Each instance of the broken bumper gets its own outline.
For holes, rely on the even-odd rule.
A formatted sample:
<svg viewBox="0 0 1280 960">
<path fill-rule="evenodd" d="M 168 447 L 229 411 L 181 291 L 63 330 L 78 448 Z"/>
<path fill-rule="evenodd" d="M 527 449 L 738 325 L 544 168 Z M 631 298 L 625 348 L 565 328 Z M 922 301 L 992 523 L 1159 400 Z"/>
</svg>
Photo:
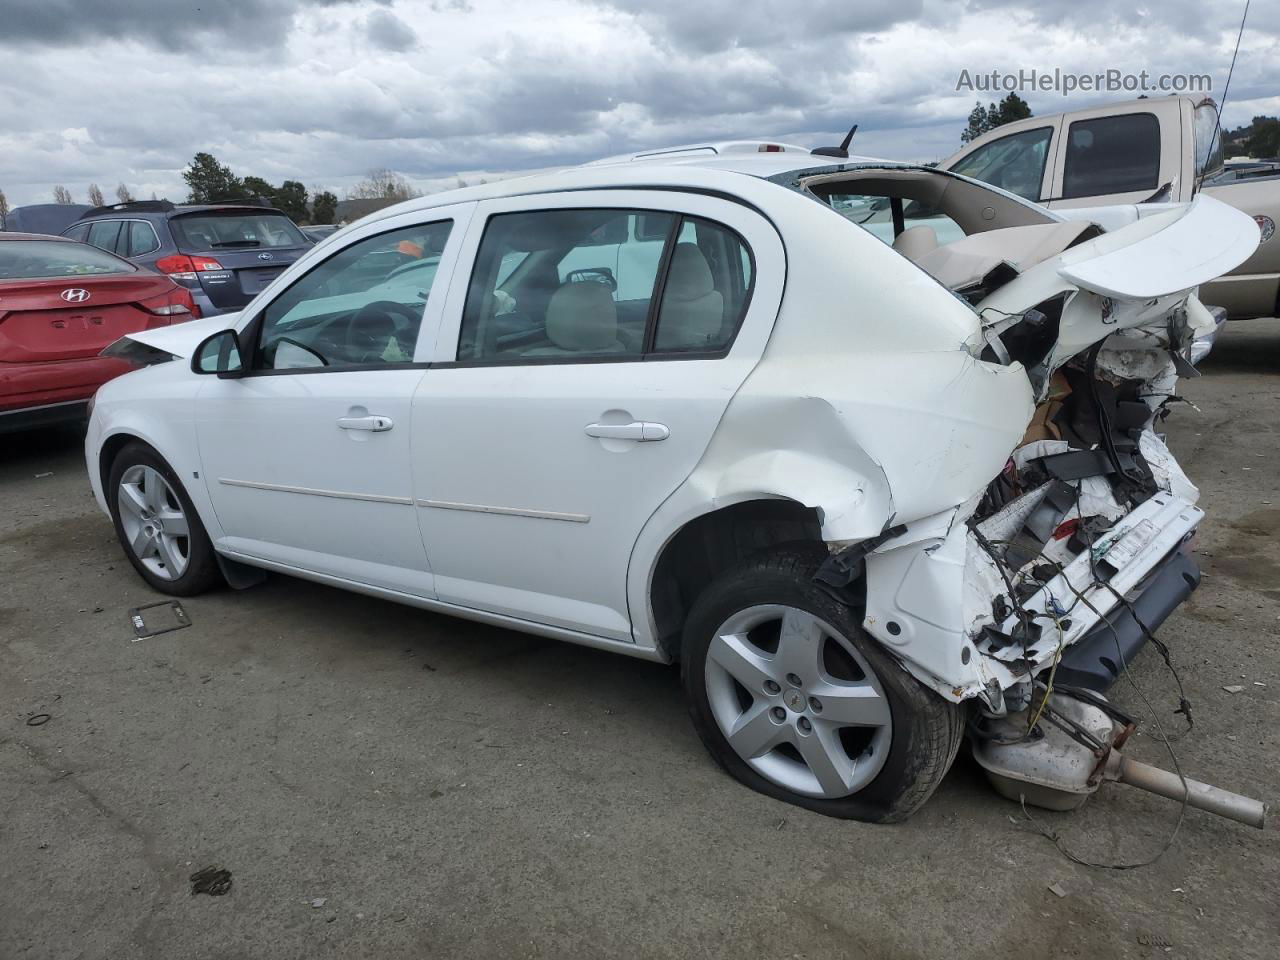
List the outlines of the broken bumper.
<svg viewBox="0 0 1280 960">
<path fill-rule="evenodd" d="M 1126 598 L 1127 604 L 1114 607 L 1064 654 L 1056 672 L 1057 682 L 1104 693 L 1116 680 L 1145 644 L 1148 638 L 1200 584 L 1200 568 L 1184 544 L 1165 557 Z"/>
</svg>

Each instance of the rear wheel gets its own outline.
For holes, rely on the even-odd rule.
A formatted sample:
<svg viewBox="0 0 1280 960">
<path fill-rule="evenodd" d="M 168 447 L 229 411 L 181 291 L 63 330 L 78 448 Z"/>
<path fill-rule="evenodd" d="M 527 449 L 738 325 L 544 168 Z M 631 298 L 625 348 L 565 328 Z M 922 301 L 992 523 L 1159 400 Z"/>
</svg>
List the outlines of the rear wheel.
<svg viewBox="0 0 1280 960">
<path fill-rule="evenodd" d="M 833 816 L 875 821 L 904 820 L 930 797 L 952 763 L 963 733 L 962 711 L 922 686 L 862 631 L 857 614 L 813 583 L 813 574 L 827 554 L 820 545 L 800 544 L 770 550 L 721 575 L 696 601 L 686 624 L 683 649 L 684 686 L 694 724 L 711 753 L 731 775 L 759 792 Z"/>
<path fill-rule="evenodd" d="M 138 572 L 155 590 L 172 595 L 188 596 L 204 591 L 221 580 L 210 540 L 185 490 L 168 464 L 152 448 L 136 441 L 123 448 L 113 463 L 105 493 L 110 507 L 117 535 L 130 561 Z"/>
</svg>

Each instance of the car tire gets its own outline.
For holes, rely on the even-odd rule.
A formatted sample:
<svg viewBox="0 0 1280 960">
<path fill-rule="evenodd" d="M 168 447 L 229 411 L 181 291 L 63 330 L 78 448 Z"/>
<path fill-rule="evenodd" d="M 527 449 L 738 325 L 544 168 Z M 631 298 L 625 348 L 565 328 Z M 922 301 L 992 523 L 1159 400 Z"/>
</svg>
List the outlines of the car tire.
<svg viewBox="0 0 1280 960">
<path fill-rule="evenodd" d="M 700 594 L 687 617 L 682 644 L 682 677 L 693 724 L 708 750 L 729 774 L 760 793 L 830 816 L 876 822 L 905 820 L 931 796 L 954 760 L 964 733 L 964 711 L 923 686 L 862 629 L 860 613 L 819 586 L 812 577 L 828 553 L 821 544 L 799 543 L 772 548 L 723 573 Z"/>
<path fill-rule="evenodd" d="M 122 449 L 113 461 L 104 492 L 118 538 L 126 555 L 139 574 L 154 590 L 174 596 L 191 596 L 208 590 L 222 580 L 210 539 L 185 489 L 172 469 L 155 450 L 141 442 L 131 442 Z"/>
</svg>

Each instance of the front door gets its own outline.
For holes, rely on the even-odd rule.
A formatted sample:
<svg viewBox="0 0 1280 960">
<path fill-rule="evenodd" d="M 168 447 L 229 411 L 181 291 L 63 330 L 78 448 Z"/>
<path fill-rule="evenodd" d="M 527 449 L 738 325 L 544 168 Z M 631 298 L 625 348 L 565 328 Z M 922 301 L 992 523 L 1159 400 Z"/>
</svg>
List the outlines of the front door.
<svg viewBox="0 0 1280 960">
<path fill-rule="evenodd" d="M 419 385 L 414 405 L 414 494 L 440 600 L 615 639 L 632 639 L 625 586 L 632 547 L 649 516 L 687 478 L 702 456 L 730 398 L 757 361 L 780 303 L 784 262 L 779 237 L 767 222 L 742 206 L 711 198 L 651 192 L 605 191 L 561 197 L 518 198 L 479 205 L 442 322 L 435 362 Z M 650 245 L 658 234 L 661 255 L 649 256 L 599 242 L 601 236 Z M 607 267 L 626 261 L 626 284 Z M 591 261 L 591 249 L 606 250 L 610 264 Z M 642 238 L 629 228 L 641 217 L 647 229 Z"/>
<path fill-rule="evenodd" d="M 240 332 L 245 375 L 235 379 L 210 378 L 201 391 L 195 412 L 203 474 L 223 534 L 216 544 L 222 551 L 271 561 L 307 571 L 420 596 L 434 596 L 427 555 L 417 527 L 410 474 L 413 396 L 426 368 L 414 359 L 420 339 L 432 343 L 446 278 L 454 257 L 451 220 L 424 221 L 423 213 L 369 225 L 266 302 Z"/>
</svg>

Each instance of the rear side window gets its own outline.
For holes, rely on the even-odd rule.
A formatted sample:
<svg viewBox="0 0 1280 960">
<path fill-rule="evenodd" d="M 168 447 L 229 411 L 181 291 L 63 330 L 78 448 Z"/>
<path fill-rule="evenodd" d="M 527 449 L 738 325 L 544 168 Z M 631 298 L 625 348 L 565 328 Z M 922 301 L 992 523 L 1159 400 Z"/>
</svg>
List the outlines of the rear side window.
<svg viewBox="0 0 1280 960">
<path fill-rule="evenodd" d="M 1053 128 L 1045 127 L 1012 134 L 992 141 L 974 150 L 950 168 L 953 172 L 985 182 L 1032 201 L 1040 200 L 1043 180 Z"/>
<path fill-rule="evenodd" d="M 88 243 L 101 249 L 115 252 L 122 224 L 120 220 L 103 220 L 91 223 L 88 234 Z"/>
<path fill-rule="evenodd" d="M 134 272 L 135 267 L 90 245 L 61 241 L 8 241 L 0 239 L 0 280 L 39 278 L 93 276 Z"/>
<path fill-rule="evenodd" d="M 148 221 L 132 220 L 126 223 L 127 243 L 127 256 L 134 257 L 153 252 L 159 248 L 160 242 L 152 225 Z"/>
<path fill-rule="evenodd" d="M 80 242 L 86 242 L 90 224 L 86 223 L 81 223 L 73 226 L 64 231 L 63 235 Z"/>
<path fill-rule="evenodd" d="M 1070 124 L 1067 137 L 1062 197 L 1066 199 L 1156 189 L 1158 185 L 1160 150 L 1159 122 L 1152 113 L 1139 113 L 1077 121 Z"/>
<path fill-rule="evenodd" d="M 504 363 L 658 358 L 665 355 L 716 353 L 728 348 L 744 315 L 752 284 L 753 264 L 749 250 L 736 233 L 709 221 L 668 212 L 615 209 L 566 209 L 494 215 L 488 222 L 469 285 L 457 355 L 458 361 Z"/>
<path fill-rule="evenodd" d="M 310 245 L 299 229 L 284 215 L 277 213 L 236 212 L 231 213 L 193 214 L 173 218 L 170 223 L 180 249 L 187 251 L 206 251 L 237 248 L 252 249 Z"/>
</svg>

